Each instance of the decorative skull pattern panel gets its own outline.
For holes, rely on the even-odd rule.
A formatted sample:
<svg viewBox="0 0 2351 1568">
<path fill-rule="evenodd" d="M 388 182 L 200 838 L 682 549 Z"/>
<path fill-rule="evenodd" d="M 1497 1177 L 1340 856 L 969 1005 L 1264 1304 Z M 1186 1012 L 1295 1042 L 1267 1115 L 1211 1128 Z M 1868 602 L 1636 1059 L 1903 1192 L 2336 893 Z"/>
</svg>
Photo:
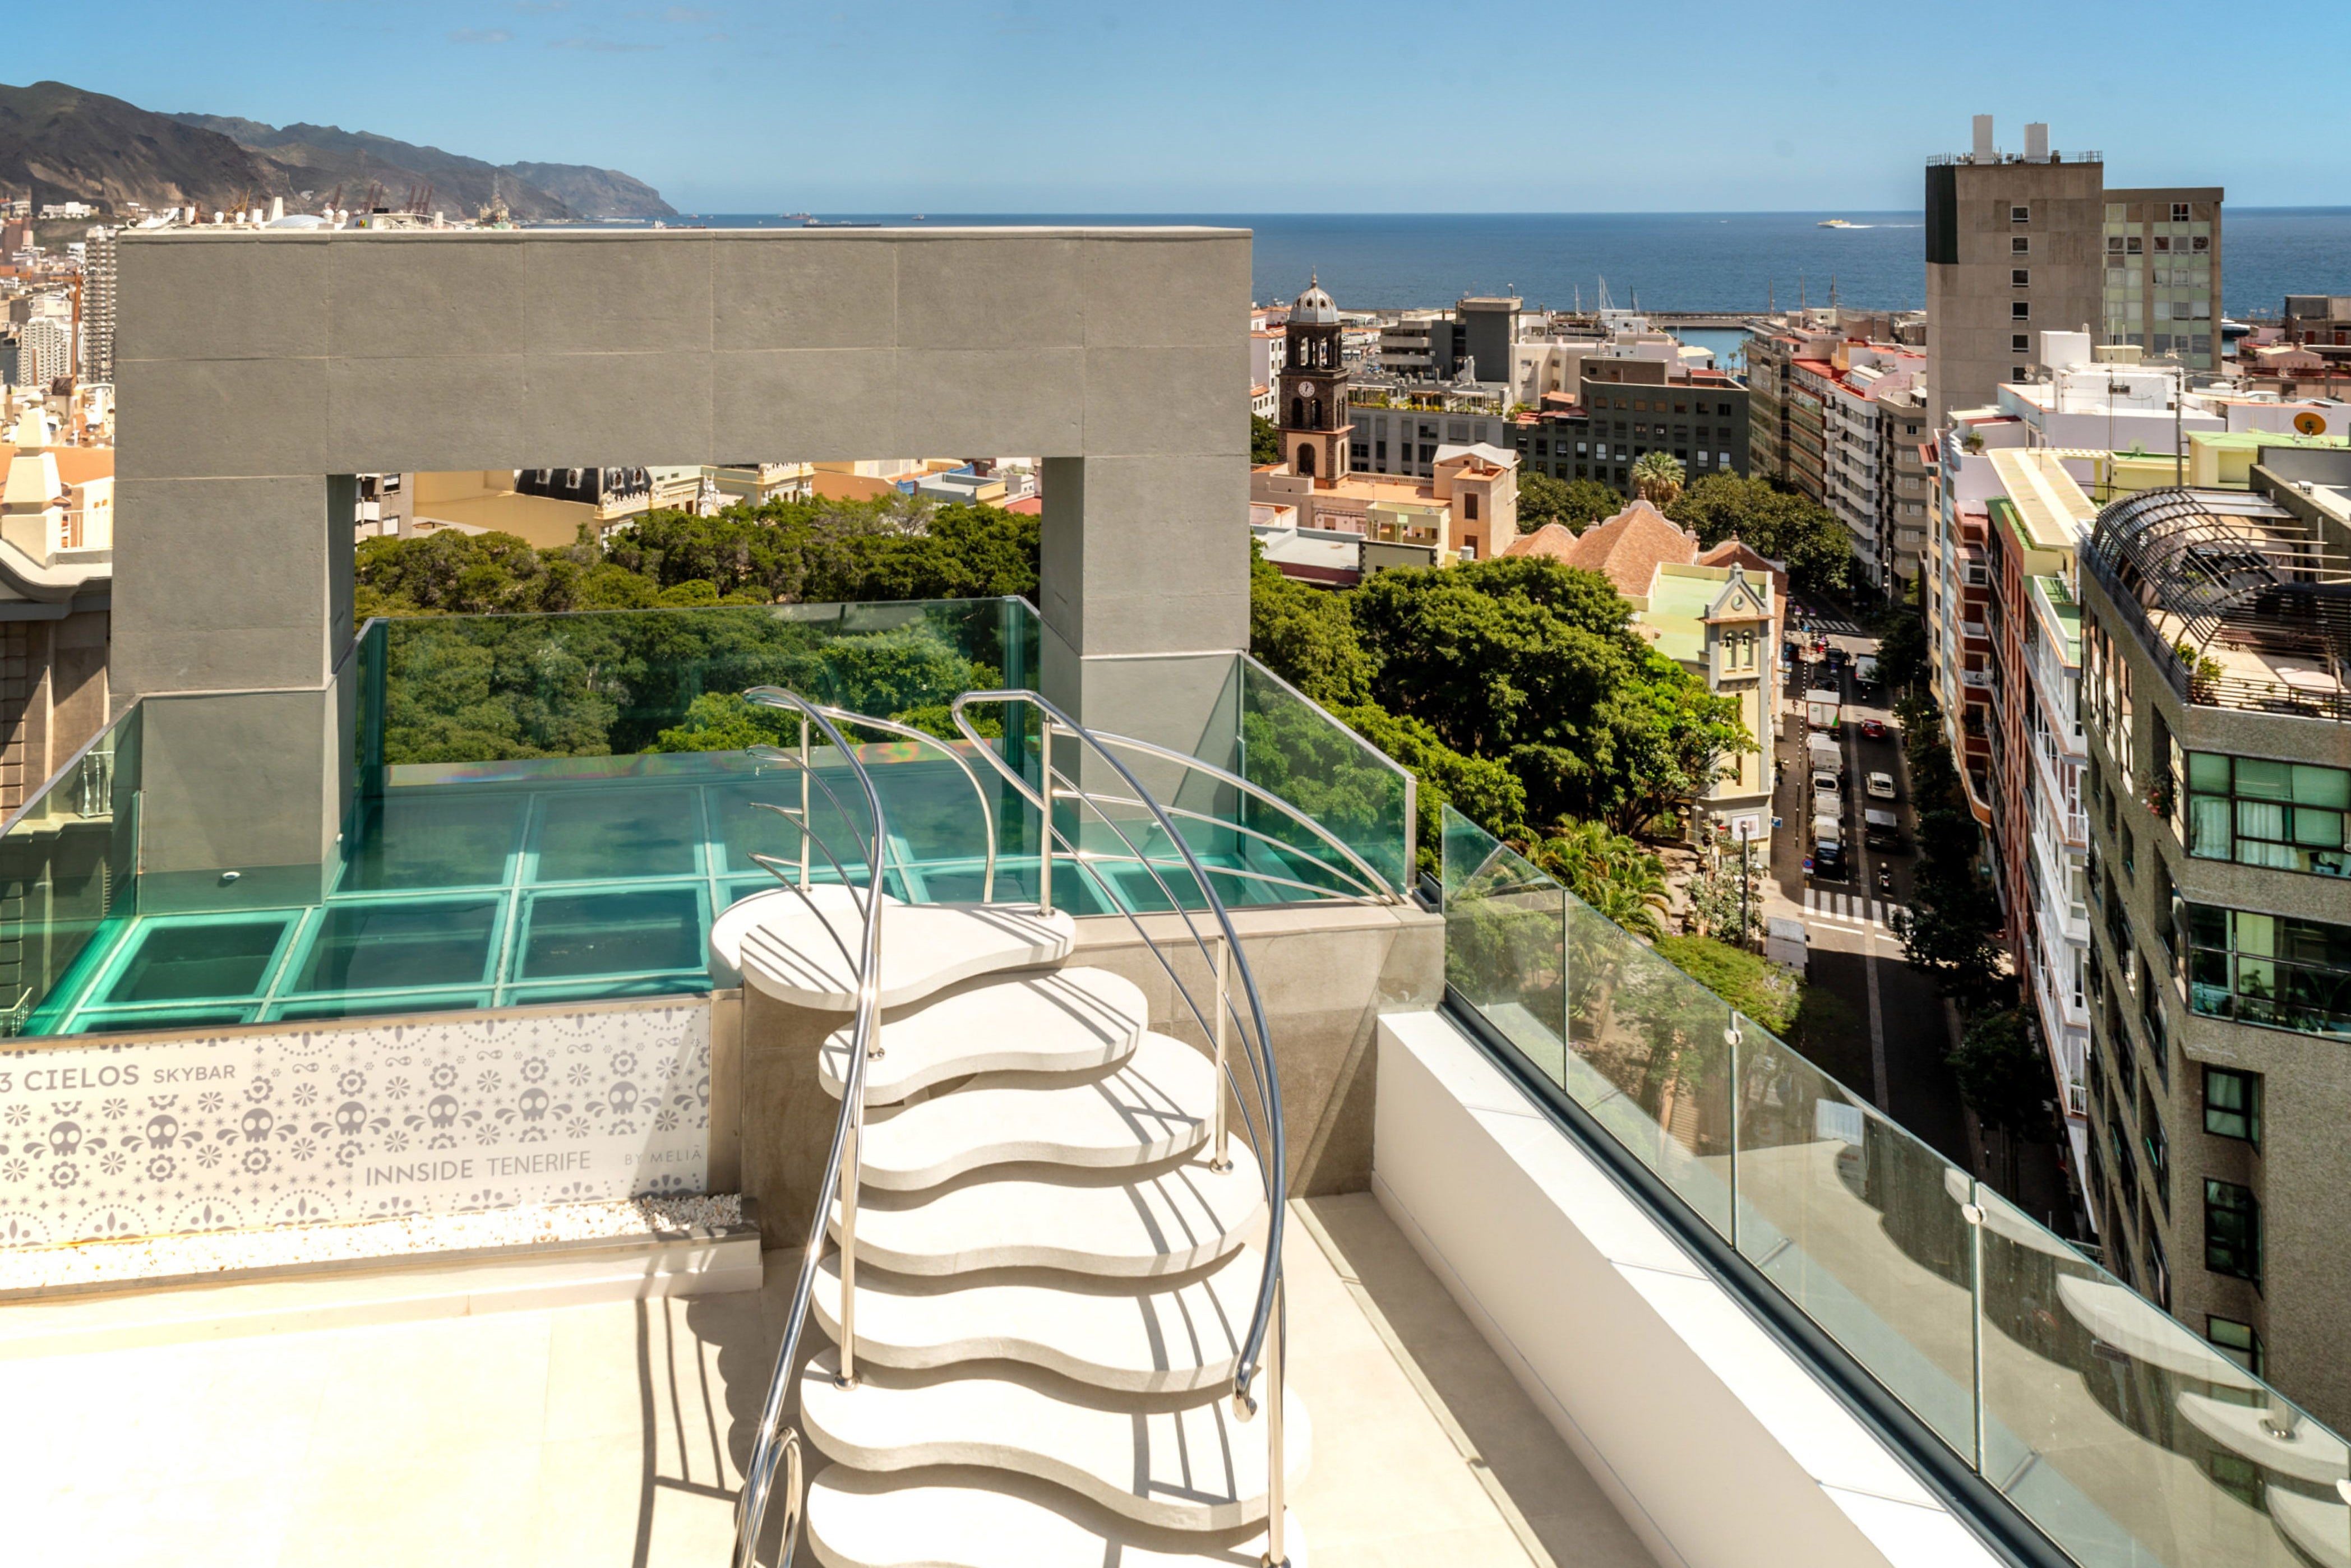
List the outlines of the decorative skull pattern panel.
<svg viewBox="0 0 2351 1568">
<path fill-rule="evenodd" d="M 587 1201 L 702 1191 L 706 1178 L 710 1108 L 710 1009 L 705 1001 L 670 1006 L 566 1013 L 457 1017 L 421 1023 L 343 1025 L 265 1035 L 225 1030 L 172 1041 L 63 1045 L 0 1052 L 0 1247 L 494 1209 L 537 1202 Z"/>
</svg>

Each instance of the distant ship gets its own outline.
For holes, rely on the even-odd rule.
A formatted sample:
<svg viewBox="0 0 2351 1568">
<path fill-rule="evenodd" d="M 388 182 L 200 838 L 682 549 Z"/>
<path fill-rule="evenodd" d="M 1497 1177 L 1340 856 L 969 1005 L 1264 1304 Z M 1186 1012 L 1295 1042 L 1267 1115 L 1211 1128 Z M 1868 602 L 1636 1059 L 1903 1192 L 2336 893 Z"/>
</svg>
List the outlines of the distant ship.
<svg viewBox="0 0 2351 1568">
<path fill-rule="evenodd" d="M 1815 226 L 1836 229 L 1856 228 L 1869 226 L 1857 225 L 1841 218 L 1834 218 L 1822 221 Z"/>
</svg>

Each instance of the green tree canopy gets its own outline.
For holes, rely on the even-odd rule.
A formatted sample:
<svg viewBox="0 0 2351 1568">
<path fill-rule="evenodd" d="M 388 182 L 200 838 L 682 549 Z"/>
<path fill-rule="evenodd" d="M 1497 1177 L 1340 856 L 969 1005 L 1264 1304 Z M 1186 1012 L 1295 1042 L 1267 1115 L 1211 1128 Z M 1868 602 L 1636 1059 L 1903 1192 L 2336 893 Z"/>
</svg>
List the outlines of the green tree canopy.
<svg viewBox="0 0 2351 1568">
<path fill-rule="evenodd" d="M 1593 523 L 1614 515 L 1625 506 L 1624 497 L 1608 485 L 1588 478 L 1562 481 L 1535 471 L 1521 474 L 1518 490 L 1518 520 L 1520 532 L 1529 533 L 1554 521 L 1579 532 Z"/>
<path fill-rule="evenodd" d="M 1761 479 L 1717 474 L 1698 479 L 1664 508 L 1668 517 L 1694 531 L 1702 544 L 1709 548 L 1734 534 L 1767 558 L 1787 563 L 1794 588 L 1829 593 L 1842 592 L 1852 580 L 1852 554 L 1848 532 L 1828 509 Z"/>
<path fill-rule="evenodd" d="M 1372 664 L 1354 625 L 1349 595 L 1311 586 L 1285 577 L 1252 546 L 1249 646 L 1259 661 L 1316 702 L 1331 707 L 1355 706 L 1369 700 Z"/>
<path fill-rule="evenodd" d="M 1279 430 L 1272 421 L 1263 416 L 1251 413 L 1251 461 L 1254 466 L 1280 463 L 1282 459 Z"/>
<path fill-rule="evenodd" d="M 1657 951 L 1721 999 L 1778 1037 L 1788 1038 L 1797 1022 L 1803 991 L 1791 973 L 1754 954 L 1708 936 L 1685 936 L 1667 938 L 1657 944 Z"/>
<path fill-rule="evenodd" d="M 1543 872 L 1566 884 L 1583 902 L 1625 930 L 1655 941 L 1667 935 L 1660 915 L 1668 901 L 1662 861 L 1630 838 L 1612 831 L 1601 822 L 1567 821 L 1526 850 L 1526 858 Z"/>
<path fill-rule="evenodd" d="M 1877 657 L 1879 675 L 1889 691 L 1900 692 L 1924 681 L 1928 674 L 1928 648 L 1924 620 L 1914 607 L 1904 607 L 1881 638 Z"/>
<path fill-rule="evenodd" d="M 2053 1082 L 2049 1061 L 2040 1045 L 2035 1028 L 2022 1009 L 2010 1009 L 1980 1016 L 1966 1030 L 1960 1043 L 1946 1055 L 1965 1104 L 1987 1125 L 2028 1137 L 2044 1136 L 2048 1131 Z"/>
</svg>

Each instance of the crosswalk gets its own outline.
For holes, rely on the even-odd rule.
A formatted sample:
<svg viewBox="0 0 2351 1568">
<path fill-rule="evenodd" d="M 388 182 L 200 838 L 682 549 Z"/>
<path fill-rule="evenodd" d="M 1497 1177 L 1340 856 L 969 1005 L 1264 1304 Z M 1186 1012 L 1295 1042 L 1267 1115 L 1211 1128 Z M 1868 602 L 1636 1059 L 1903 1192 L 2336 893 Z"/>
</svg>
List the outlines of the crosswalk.
<svg viewBox="0 0 2351 1568">
<path fill-rule="evenodd" d="M 1836 634 L 1861 635 L 1865 630 L 1848 618 L 1808 605 L 1803 610 L 1804 623 L 1814 631 Z"/>
<path fill-rule="evenodd" d="M 1893 916 L 1904 911 L 1900 904 L 1861 895 L 1830 892 L 1809 887 L 1804 890 L 1804 905 L 1807 915 L 1813 917 L 1890 931 L 1894 930 Z"/>
</svg>

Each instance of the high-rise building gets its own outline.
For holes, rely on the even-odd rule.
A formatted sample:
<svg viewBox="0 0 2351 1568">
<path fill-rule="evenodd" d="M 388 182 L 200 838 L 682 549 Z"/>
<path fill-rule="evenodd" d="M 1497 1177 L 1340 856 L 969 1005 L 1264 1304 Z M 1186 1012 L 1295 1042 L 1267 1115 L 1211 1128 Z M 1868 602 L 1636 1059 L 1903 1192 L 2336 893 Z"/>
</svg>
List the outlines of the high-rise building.
<svg viewBox="0 0 2351 1568">
<path fill-rule="evenodd" d="M 18 338 L 19 364 L 17 375 L 20 384 L 47 388 L 58 379 L 75 374 L 74 331 L 70 319 L 38 314 L 21 327 Z"/>
<path fill-rule="evenodd" d="M 2342 1062 L 2351 1027 L 2351 452 L 2270 446 L 2253 465 L 2252 491 L 2154 488 L 2107 505 L 2082 557 L 2085 706 L 2087 710 L 2092 939 L 2089 1186 L 2110 1268 L 2326 1420 L 2351 1417 L 2351 1297 L 2341 1288 L 2351 1247 L 2351 1079 Z"/>
<path fill-rule="evenodd" d="M 2103 342 L 2139 346 L 2150 359 L 2169 356 L 2191 371 L 2213 371 L 2221 357 L 2221 187 L 2172 189 L 2117 189 L 2105 192 L 2102 238 L 2105 255 Z"/>
<path fill-rule="evenodd" d="M 118 272 L 116 235 L 112 229 L 100 227 L 89 230 L 82 291 L 81 355 L 80 375 L 84 382 L 106 383 L 112 382 Z"/>
<path fill-rule="evenodd" d="M 2051 150 L 2046 124 L 2028 124 L 2023 153 L 2002 153 L 1994 146 L 1991 116 L 1977 116 L 1971 152 L 1931 159 L 1927 169 L 1926 212 L 1930 416 L 1938 426 L 1959 410 L 1990 404 L 2000 382 L 2029 380 L 2041 367 L 2036 349 L 2043 330 L 2089 331 L 2104 342 L 2139 346 L 2150 358 L 2175 354 L 2189 370 L 2214 370 L 2220 357 L 2221 188 L 2106 189 L 2101 154 Z"/>
<path fill-rule="evenodd" d="M 1991 116 L 1979 115 L 1970 152 L 1931 159 L 1926 170 L 1926 240 L 1929 418 L 1939 428 L 1956 411 L 1990 404 L 2001 382 L 2027 380 L 2036 364 L 2035 334 L 2043 329 L 2076 329 L 2104 317 L 2105 195 L 2100 154 L 2052 151 L 2045 124 L 2027 125 L 2024 153 L 2001 153 L 1994 146 Z"/>
</svg>

